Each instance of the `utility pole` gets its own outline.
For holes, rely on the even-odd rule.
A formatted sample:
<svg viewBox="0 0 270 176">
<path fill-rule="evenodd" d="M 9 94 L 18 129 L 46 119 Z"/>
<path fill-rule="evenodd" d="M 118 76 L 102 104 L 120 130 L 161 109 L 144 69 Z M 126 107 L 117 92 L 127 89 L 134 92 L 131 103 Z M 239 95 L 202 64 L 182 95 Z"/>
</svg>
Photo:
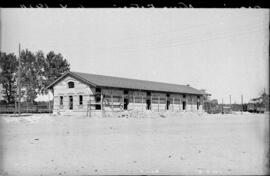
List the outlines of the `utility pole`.
<svg viewBox="0 0 270 176">
<path fill-rule="evenodd" d="M 21 113 L 21 57 L 20 42 L 19 44 L 19 58 L 18 56 L 19 61 L 18 76 L 18 81 L 19 95 L 18 110 L 19 116 Z"/>
</svg>

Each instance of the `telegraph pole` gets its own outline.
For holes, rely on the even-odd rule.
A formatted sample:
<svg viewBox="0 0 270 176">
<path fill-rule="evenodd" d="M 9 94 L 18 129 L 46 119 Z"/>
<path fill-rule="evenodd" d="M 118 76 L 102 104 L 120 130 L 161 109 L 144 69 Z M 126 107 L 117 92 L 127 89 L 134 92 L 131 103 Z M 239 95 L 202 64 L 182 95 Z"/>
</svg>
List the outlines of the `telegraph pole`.
<svg viewBox="0 0 270 176">
<path fill-rule="evenodd" d="M 18 56 L 19 60 L 18 77 L 18 81 L 19 95 L 18 110 L 19 116 L 21 113 L 21 55 L 20 46 L 20 42 L 19 44 L 19 58 Z"/>
</svg>

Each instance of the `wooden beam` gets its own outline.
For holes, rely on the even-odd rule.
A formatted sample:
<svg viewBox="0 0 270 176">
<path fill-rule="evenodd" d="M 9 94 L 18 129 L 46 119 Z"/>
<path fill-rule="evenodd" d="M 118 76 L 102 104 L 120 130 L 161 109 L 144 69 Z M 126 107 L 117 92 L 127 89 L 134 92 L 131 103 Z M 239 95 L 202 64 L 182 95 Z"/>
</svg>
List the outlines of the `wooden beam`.
<svg viewBox="0 0 270 176">
<path fill-rule="evenodd" d="M 103 118 L 103 94 L 101 93 L 100 97 L 101 95 L 101 103 L 100 101 L 101 104 L 101 108 L 102 116 Z"/>
<path fill-rule="evenodd" d="M 173 102 L 172 109 L 174 112 L 174 98 L 173 96 Z"/>
<path fill-rule="evenodd" d="M 150 110 L 152 110 L 152 95 L 150 95 Z"/>
<path fill-rule="evenodd" d="M 114 106 L 113 101 L 113 96 L 111 91 L 111 104 L 110 102 L 111 106 L 113 112 L 114 111 L 114 107 L 113 104 Z"/>
<path fill-rule="evenodd" d="M 191 111 L 193 111 L 193 100 L 191 95 Z"/>
<path fill-rule="evenodd" d="M 167 110 L 167 105 L 168 107 L 167 103 L 168 99 L 166 95 L 166 105 L 165 110 Z"/>
<path fill-rule="evenodd" d="M 143 112 L 143 94 L 142 96 L 141 102 L 142 110 Z"/>
<path fill-rule="evenodd" d="M 158 96 L 158 113 L 159 111 L 160 100 L 160 96 Z"/>
<path fill-rule="evenodd" d="M 91 118 L 91 98 L 90 96 L 90 100 L 89 104 L 90 102 L 89 109 L 89 114 Z"/>
<path fill-rule="evenodd" d="M 181 106 L 182 102 L 181 101 L 181 97 L 179 95 L 179 110 L 181 110 Z"/>
</svg>

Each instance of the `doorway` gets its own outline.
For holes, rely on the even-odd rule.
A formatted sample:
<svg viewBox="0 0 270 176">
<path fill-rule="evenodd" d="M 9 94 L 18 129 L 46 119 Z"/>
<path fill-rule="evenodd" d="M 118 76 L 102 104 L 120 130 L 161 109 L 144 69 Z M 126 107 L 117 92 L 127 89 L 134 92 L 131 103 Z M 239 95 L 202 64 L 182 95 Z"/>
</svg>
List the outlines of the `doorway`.
<svg viewBox="0 0 270 176">
<path fill-rule="evenodd" d="M 182 109 L 185 110 L 186 110 L 186 102 L 184 100 L 182 103 Z"/>
<path fill-rule="evenodd" d="M 146 102 L 147 106 L 147 110 L 150 110 L 151 108 L 151 100 L 147 99 Z"/>
<path fill-rule="evenodd" d="M 166 110 L 169 110 L 170 102 L 168 99 L 166 105 Z"/>
<path fill-rule="evenodd" d="M 128 95 L 129 91 L 128 90 L 124 90 L 124 110 L 127 110 L 128 109 L 129 99 Z"/>
<path fill-rule="evenodd" d="M 199 110 L 200 104 L 200 96 L 197 96 L 197 110 Z"/>
<path fill-rule="evenodd" d="M 73 110 L 73 96 L 69 96 L 69 109 L 72 110 Z"/>
<path fill-rule="evenodd" d="M 170 94 L 167 93 L 166 96 L 167 97 L 166 100 L 167 98 L 166 105 L 166 110 L 169 110 L 170 102 Z"/>
<path fill-rule="evenodd" d="M 125 98 L 124 101 L 124 110 L 127 110 L 128 109 L 129 99 Z"/>
</svg>

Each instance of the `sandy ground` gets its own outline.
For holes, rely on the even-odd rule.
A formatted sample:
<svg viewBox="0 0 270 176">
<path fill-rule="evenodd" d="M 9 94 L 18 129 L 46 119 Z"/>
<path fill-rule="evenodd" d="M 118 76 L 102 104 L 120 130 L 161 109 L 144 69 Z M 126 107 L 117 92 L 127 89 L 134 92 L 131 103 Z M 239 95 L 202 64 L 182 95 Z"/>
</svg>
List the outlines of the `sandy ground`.
<svg viewBox="0 0 270 176">
<path fill-rule="evenodd" d="M 267 174 L 268 169 L 269 123 L 269 114 L 246 114 L 217 115 L 184 113 L 156 114 L 146 113 L 145 118 L 95 118 L 60 116 L 51 116 L 47 114 L 18 117 L 12 117 L 5 115 L 0 115 L 1 135 L 0 153 L 1 157 L 0 175 L 54 175 L 119 174 L 189 174 L 215 175 L 224 174 L 229 175 L 234 174 Z"/>
</svg>

